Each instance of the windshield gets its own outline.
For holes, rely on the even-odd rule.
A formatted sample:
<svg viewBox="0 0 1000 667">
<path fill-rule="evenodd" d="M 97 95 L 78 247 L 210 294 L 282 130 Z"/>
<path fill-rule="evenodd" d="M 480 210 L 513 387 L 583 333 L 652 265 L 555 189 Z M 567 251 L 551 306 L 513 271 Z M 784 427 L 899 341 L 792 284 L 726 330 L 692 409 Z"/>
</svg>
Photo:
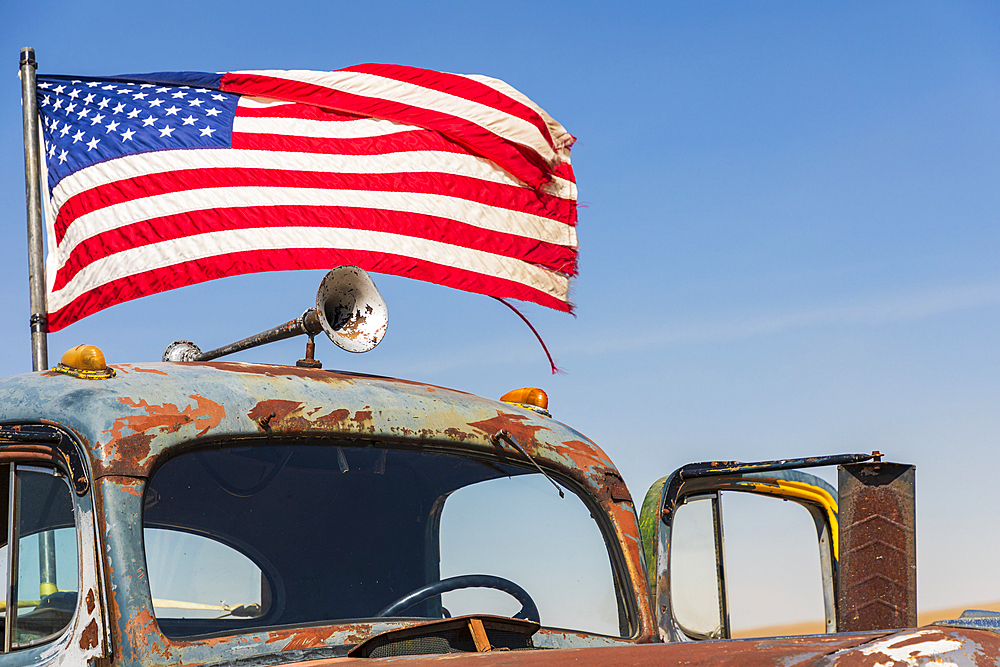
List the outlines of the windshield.
<svg viewBox="0 0 1000 667">
<path fill-rule="evenodd" d="M 175 638 L 282 625 L 368 619 L 382 615 L 438 619 L 461 614 L 479 613 L 532 618 L 531 604 L 541 625 L 619 636 L 628 635 L 607 547 L 588 507 L 569 489 L 562 499 L 546 478 L 534 471 L 493 459 L 344 443 L 268 444 L 193 451 L 167 461 L 151 478 L 145 498 L 144 533 L 148 576 L 157 619 L 164 635 Z M 479 579 L 452 579 L 467 575 L 489 575 Z M 423 588 L 427 590 L 402 602 L 408 595 Z"/>
</svg>

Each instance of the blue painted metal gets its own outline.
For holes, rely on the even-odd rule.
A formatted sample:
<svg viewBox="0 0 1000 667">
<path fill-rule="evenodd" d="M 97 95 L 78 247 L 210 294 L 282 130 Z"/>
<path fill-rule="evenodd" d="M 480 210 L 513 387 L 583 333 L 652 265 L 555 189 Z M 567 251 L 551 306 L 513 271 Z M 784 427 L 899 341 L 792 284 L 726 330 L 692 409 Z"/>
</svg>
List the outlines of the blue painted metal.
<svg viewBox="0 0 1000 667">
<path fill-rule="evenodd" d="M 496 452 L 490 436 L 502 428 L 510 432 L 534 457 L 585 485 L 595 496 L 607 496 L 605 473 L 618 474 L 608 456 L 589 439 L 559 422 L 518 407 L 453 390 L 413 382 L 323 370 L 236 363 L 157 363 L 116 365 L 117 378 L 91 382 L 50 372 L 0 378 L 0 423 L 38 420 L 41 415 L 80 434 L 96 477 L 121 474 L 146 478 L 159 457 L 175 447 L 201 439 L 228 439 L 266 434 L 289 435 L 312 433 L 349 437 L 378 435 L 382 438 Z M 508 455 L 521 458 L 511 449 Z"/>
<path fill-rule="evenodd" d="M 962 613 L 960 618 L 956 619 L 936 621 L 933 625 L 957 628 L 975 629 L 988 630 L 993 632 L 1000 633 L 1000 612 L 996 611 L 982 610 L 967 610 Z"/>
<path fill-rule="evenodd" d="M 93 486 L 85 501 L 94 503 L 101 546 L 114 665 L 199 664 L 289 650 L 356 643 L 379 632 L 407 625 L 401 621 L 346 624 L 248 633 L 220 639 L 169 640 L 158 631 L 146 576 L 142 536 L 142 507 L 146 481 L 162 458 L 191 443 L 280 436 L 324 436 L 340 438 L 368 438 L 451 451 L 503 452 L 510 459 L 530 462 L 525 454 L 493 437 L 500 429 L 511 433 L 527 454 L 564 483 L 575 484 L 584 495 L 592 498 L 599 520 L 613 536 L 623 576 L 642 582 L 643 574 L 636 514 L 620 476 L 605 453 L 585 436 L 559 422 L 526 409 L 445 388 L 401 380 L 315 369 L 221 362 L 202 363 L 159 363 L 115 365 L 116 377 L 104 380 L 85 380 L 47 371 L 0 379 L 0 424 L 51 422 L 74 433 Z M 653 638 L 652 614 L 644 587 L 624 586 L 640 591 L 633 603 L 637 635 L 630 641 L 648 641 Z M 588 646 L 594 641 L 585 634 L 555 632 L 554 645 Z M 624 642 L 603 639 L 600 644 Z"/>
</svg>

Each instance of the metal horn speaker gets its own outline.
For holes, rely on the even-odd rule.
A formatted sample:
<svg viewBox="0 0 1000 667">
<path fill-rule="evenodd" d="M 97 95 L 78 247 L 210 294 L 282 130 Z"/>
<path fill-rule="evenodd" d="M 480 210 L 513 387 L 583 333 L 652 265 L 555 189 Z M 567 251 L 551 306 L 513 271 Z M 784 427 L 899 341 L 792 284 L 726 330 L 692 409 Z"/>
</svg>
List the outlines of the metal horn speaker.
<svg viewBox="0 0 1000 667">
<path fill-rule="evenodd" d="M 358 353 L 368 351 L 376 347 L 386 333 L 388 322 L 387 306 L 371 278 L 364 270 L 354 266 L 340 266 L 328 272 L 321 282 L 316 296 L 316 310 L 322 329 L 334 344 L 348 351 Z"/>
<path fill-rule="evenodd" d="M 377 346 L 386 333 L 388 322 L 387 305 L 367 272 L 356 266 L 344 265 L 329 271 L 324 277 L 317 292 L 316 307 L 308 310 L 296 319 L 253 336 L 204 353 L 191 341 L 178 340 L 169 345 L 163 355 L 163 361 L 206 361 L 268 343 L 300 335 L 308 335 L 306 358 L 299 360 L 297 366 L 322 367 L 313 357 L 315 345 L 312 337 L 323 331 L 337 346 L 350 352 L 366 352 Z"/>
</svg>

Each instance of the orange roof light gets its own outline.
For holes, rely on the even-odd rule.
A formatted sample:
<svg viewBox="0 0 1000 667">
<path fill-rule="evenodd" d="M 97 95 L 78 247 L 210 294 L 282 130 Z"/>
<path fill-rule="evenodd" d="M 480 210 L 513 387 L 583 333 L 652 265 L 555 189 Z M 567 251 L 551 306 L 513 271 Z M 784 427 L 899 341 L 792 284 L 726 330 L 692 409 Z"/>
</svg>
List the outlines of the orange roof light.
<svg viewBox="0 0 1000 667">
<path fill-rule="evenodd" d="M 510 391 L 503 395 L 500 400 L 504 402 L 520 406 L 546 416 L 551 416 L 547 409 L 548 407 L 548 398 L 546 392 L 542 389 L 530 387 L 526 387 Z"/>
<path fill-rule="evenodd" d="M 93 345 L 79 345 L 65 352 L 57 366 L 51 370 L 83 379 L 107 379 L 115 376 L 115 370 L 107 366 L 104 354 L 99 348 Z"/>
</svg>

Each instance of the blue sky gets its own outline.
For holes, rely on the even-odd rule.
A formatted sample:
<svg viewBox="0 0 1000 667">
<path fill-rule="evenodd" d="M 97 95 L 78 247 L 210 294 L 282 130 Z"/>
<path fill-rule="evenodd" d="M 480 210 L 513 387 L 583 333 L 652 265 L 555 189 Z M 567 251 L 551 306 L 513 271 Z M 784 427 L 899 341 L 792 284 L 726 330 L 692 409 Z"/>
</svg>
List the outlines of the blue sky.
<svg viewBox="0 0 1000 667">
<path fill-rule="evenodd" d="M 566 374 L 552 377 L 537 343 L 518 318 L 491 299 L 388 276 L 374 276 L 390 307 L 390 327 L 383 345 L 367 355 L 348 355 L 324 340 L 317 345 L 326 367 L 407 377 L 496 397 L 517 386 L 546 388 L 554 415 L 598 441 L 618 463 L 635 496 L 683 462 L 714 459 L 752 460 L 876 449 L 918 466 L 918 589 L 922 608 L 1000 601 L 994 562 L 1000 543 L 994 475 L 1000 470 L 1000 124 L 1000 7 L 969 2 L 712 3 L 471 2 L 246 2 L 48 2 L 7 4 L 0 33 L 0 54 L 7 58 L 7 84 L 0 87 L 0 204 L 7 233 L 0 260 L 2 373 L 30 371 L 21 132 L 17 59 L 20 46 L 34 46 L 43 73 L 96 75 L 167 70 L 222 71 L 255 68 L 333 69 L 364 62 L 390 62 L 501 78 L 526 93 L 579 138 L 572 155 L 580 192 L 581 274 L 574 287 L 577 318 L 525 304 L 523 310 L 540 331 Z M 119 305 L 50 336 L 50 361 L 81 341 L 99 344 L 113 363 L 157 359 L 171 339 L 188 338 L 208 349 L 287 321 L 312 304 L 320 272 L 235 277 Z M 286 341 L 241 357 L 287 364 L 301 356 L 302 341 Z"/>
</svg>

